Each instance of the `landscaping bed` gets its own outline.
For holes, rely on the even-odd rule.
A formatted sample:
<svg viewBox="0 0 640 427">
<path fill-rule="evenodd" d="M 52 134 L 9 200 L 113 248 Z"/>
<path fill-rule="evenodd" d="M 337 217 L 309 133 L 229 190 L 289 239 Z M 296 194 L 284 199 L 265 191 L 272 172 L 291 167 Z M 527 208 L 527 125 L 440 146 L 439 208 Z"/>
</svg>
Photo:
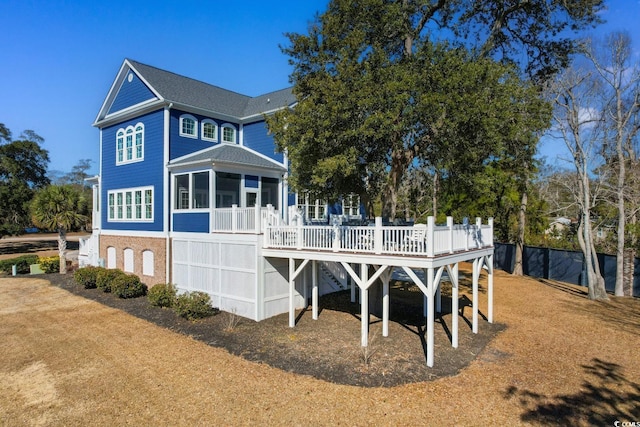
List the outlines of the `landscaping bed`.
<svg viewBox="0 0 640 427">
<path fill-rule="evenodd" d="M 496 334 L 504 329 L 504 325 L 488 323 L 481 319 L 478 334 L 471 333 L 471 307 L 465 305 L 466 297 L 462 296 L 459 345 L 457 349 L 452 348 L 450 338 L 451 318 L 449 297 L 443 295 L 443 315 L 436 318 L 435 337 L 435 362 L 432 368 L 426 366 L 426 341 L 425 320 L 422 314 L 422 294 L 416 287 L 397 282 L 391 286 L 390 332 L 388 337 L 381 337 L 382 321 L 371 315 L 370 344 L 366 349 L 360 345 L 360 324 L 359 304 L 351 303 L 349 290 L 320 297 L 320 316 L 315 322 L 311 317 L 311 308 L 297 314 L 298 321 L 295 328 L 288 327 L 288 313 L 283 314 L 258 322 L 236 316 L 231 313 L 221 312 L 208 318 L 192 321 L 181 318 L 173 310 L 152 306 L 146 297 L 123 299 L 97 289 L 85 289 L 74 282 L 73 275 L 48 274 L 41 277 L 72 293 L 121 310 L 165 328 L 187 335 L 215 347 L 224 348 L 230 353 L 252 361 L 261 362 L 283 370 L 341 384 L 388 387 L 408 383 L 426 381 L 456 374 L 475 359 Z M 471 285 L 463 280 L 461 285 L 462 291 Z"/>
</svg>

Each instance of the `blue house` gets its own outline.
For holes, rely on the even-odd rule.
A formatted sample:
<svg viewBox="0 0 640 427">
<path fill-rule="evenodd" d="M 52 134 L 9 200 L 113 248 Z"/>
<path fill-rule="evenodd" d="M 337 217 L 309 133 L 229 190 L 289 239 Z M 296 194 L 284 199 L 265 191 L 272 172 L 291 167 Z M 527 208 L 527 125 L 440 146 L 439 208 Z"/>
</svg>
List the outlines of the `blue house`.
<svg viewBox="0 0 640 427">
<path fill-rule="evenodd" d="M 435 224 L 432 216 L 427 223 L 411 226 L 383 225 L 382 218 L 376 218 L 375 224 L 360 224 L 364 212 L 356 195 L 346 195 L 339 204 L 329 204 L 301 194 L 291 194 L 287 185 L 288 158 L 275 150 L 275 143 L 266 126 L 265 118 L 281 109 L 293 108 L 297 102 L 290 88 L 254 97 L 246 96 L 128 59 L 124 60 L 93 124 L 100 130 L 99 175 L 90 180 L 94 190 L 93 234 L 80 244 L 81 264 L 103 265 L 139 275 L 145 284 L 173 283 L 182 291 L 201 291 L 210 294 L 214 306 L 258 321 L 288 311 L 290 327 L 295 325 L 295 310 L 312 302 L 314 320 L 318 315 L 318 295 L 350 287 L 353 302 L 359 289 L 362 314 L 362 346 L 367 345 L 370 289 L 382 305 L 383 337 L 389 332 L 389 281 L 398 271 L 416 284 L 425 295 L 429 341 L 428 365 L 432 367 L 434 310 L 439 304 L 440 280 L 446 276 L 452 284 L 453 312 L 457 312 L 458 262 L 473 261 L 473 328 L 476 333 L 478 321 L 477 288 L 482 266 L 489 268 L 489 322 L 492 318 L 493 222 L 455 225 L 449 217 L 446 226 Z M 457 346 L 457 316 L 453 317 L 453 346 Z"/>
</svg>

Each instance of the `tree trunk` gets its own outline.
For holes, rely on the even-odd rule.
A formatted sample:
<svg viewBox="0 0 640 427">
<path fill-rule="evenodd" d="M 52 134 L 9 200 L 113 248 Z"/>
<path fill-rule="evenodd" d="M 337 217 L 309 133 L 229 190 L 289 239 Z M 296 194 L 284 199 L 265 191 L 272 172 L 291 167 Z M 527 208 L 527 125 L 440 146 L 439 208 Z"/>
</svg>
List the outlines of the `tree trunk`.
<svg viewBox="0 0 640 427">
<path fill-rule="evenodd" d="M 384 201 L 383 199 L 382 216 L 391 221 L 395 220 L 397 209 L 398 191 L 405 172 L 413 160 L 414 156 L 412 151 L 401 148 L 402 149 L 396 149 L 392 154 L 391 168 L 388 175 L 388 179 L 383 193 Z"/>
<path fill-rule="evenodd" d="M 433 217 L 437 219 L 437 209 L 438 193 L 439 177 L 439 173 L 436 169 L 436 171 L 434 171 L 433 181 L 432 198 L 432 212 Z"/>
<path fill-rule="evenodd" d="M 621 125 L 622 121 L 620 116 L 621 108 L 621 103 L 622 97 L 619 91 L 617 91 L 617 109 L 618 115 L 616 123 L 618 124 L 616 143 L 616 148 L 618 163 L 618 176 L 616 192 L 617 198 L 618 218 L 616 259 L 616 271 L 615 296 L 624 296 L 624 262 L 626 214 L 625 209 L 625 189 L 626 173 L 625 156 L 622 144 L 622 132 Z"/>
<path fill-rule="evenodd" d="M 59 232 L 58 242 L 59 258 L 59 266 L 60 274 L 67 274 L 66 261 L 66 251 L 67 245 L 66 234 L 66 230 L 60 227 Z"/>
<path fill-rule="evenodd" d="M 512 274 L 518 276 L 523 276 L 523 259 L 524 241 L 526 221 L 526 211 L 528 200 L 528 196 L 526 191 L 523 191 L 521 200 L 521 204 L 518 217 L 518 234 L 516 238 L 515 253 L 515 258 L 514 269 Z"/>
<path fill-rule="evenodd" d="M 582 250 L 584 258 L 585 271 L 587 276 L 588 298 L 592 300 L 608 300 L 604 284 L 604 279 L 601 274 L 599 268 L 599 264 L 596 253 L 593 246 L 591 227 L 589 216 L 589 210 L 582 213 L 582 219 L 579 226 L 578 233 L 578 240 Z"/>
</svg>

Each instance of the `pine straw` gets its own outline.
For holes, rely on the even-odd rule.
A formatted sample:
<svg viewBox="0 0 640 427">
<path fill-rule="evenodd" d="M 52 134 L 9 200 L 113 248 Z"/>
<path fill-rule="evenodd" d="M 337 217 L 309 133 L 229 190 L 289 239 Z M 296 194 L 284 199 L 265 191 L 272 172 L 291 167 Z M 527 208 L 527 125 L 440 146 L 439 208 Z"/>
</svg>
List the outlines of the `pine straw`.
<svg viewBox="0 0 640 427">
<path fill-rule="evenodd" d="M 612 425 L 614 421 L 640 421 L 640 361 L 638 343 L 640 332 L 640 300 L 614 298 L 609 302 L 590 302 L 581 288 L 514 277 L 498 272 L 495 281 L 495 320 L 507 328 L 497 334 L 479 354 L 472 354 L 470 364 L 456 375 L 390 387 L 363 387 L 337 384 L 249 360 L 94 301 L 74 295 L 41 279 L 0 278 L 0 336 L 4 337 L 0 367 L 0 425 L 212 425 L 220 422 L 226 425 L 272 424 L 283 425 L 369 425 L 534 424 Z M 336 336 L 360 323 L 350 312 L 326 309 L 314 323 L 306 312 L 295 329 L 283 328 L 280 344 L 294 359 L 316 354 L 307 348 L 293 346 L 304 334 L 303 322 L 320 325 L 335 312 L 345 326 Z M 373 369 L 361 360 L 350 360 L 352 348 L 334 348 L 327 337 L 321 345 L 344 356 L 356 370 Z M 446 363 L 444 354 L 436 347 L 434 368 Z M 384 350 L 379 350 L 371 358 L 384 367 Z M 392 322 L 391 338 L 404 327 Z M 462 342 L 456 353 L 474 352 Z M 450 344 L 436 335 L 436 343 L 445 349 Z M 485 321 L 480 321 L 480 332 L 491 329 Z M 461 332 L 468 329 L 461 320 Z M 241 334 L 234 329 L 227 335 Z M 372 334 L 380 327 L 373 324 Z M 378 343 L 387 339 L 377 336 Z"/>
</svg>

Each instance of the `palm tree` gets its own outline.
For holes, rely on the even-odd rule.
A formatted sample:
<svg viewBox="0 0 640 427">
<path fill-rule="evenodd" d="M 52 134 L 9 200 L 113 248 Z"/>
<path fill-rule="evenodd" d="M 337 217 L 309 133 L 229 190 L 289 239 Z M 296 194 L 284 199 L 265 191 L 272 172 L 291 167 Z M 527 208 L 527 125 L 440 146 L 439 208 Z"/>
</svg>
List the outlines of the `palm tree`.
<svg viewBox="0 0 640 427">
<path fill-rule="evenodd" d="M 85 202 L 80 192 L 72 186 L 68 185 L 59 186 L 55 185 L 51 185 L 37 192 L 31 203 L 31 209 L 32 219 L 35 225 L 44 229 L 58 231 L 58 247 L 60 259 L 60 274 L 66 274 L 66 262 L 65 253 L 67 245 L 66 232 L 71 229 L 86 224 L 88 220 L 87 216 L 81 214 Z"/>
</svg>

